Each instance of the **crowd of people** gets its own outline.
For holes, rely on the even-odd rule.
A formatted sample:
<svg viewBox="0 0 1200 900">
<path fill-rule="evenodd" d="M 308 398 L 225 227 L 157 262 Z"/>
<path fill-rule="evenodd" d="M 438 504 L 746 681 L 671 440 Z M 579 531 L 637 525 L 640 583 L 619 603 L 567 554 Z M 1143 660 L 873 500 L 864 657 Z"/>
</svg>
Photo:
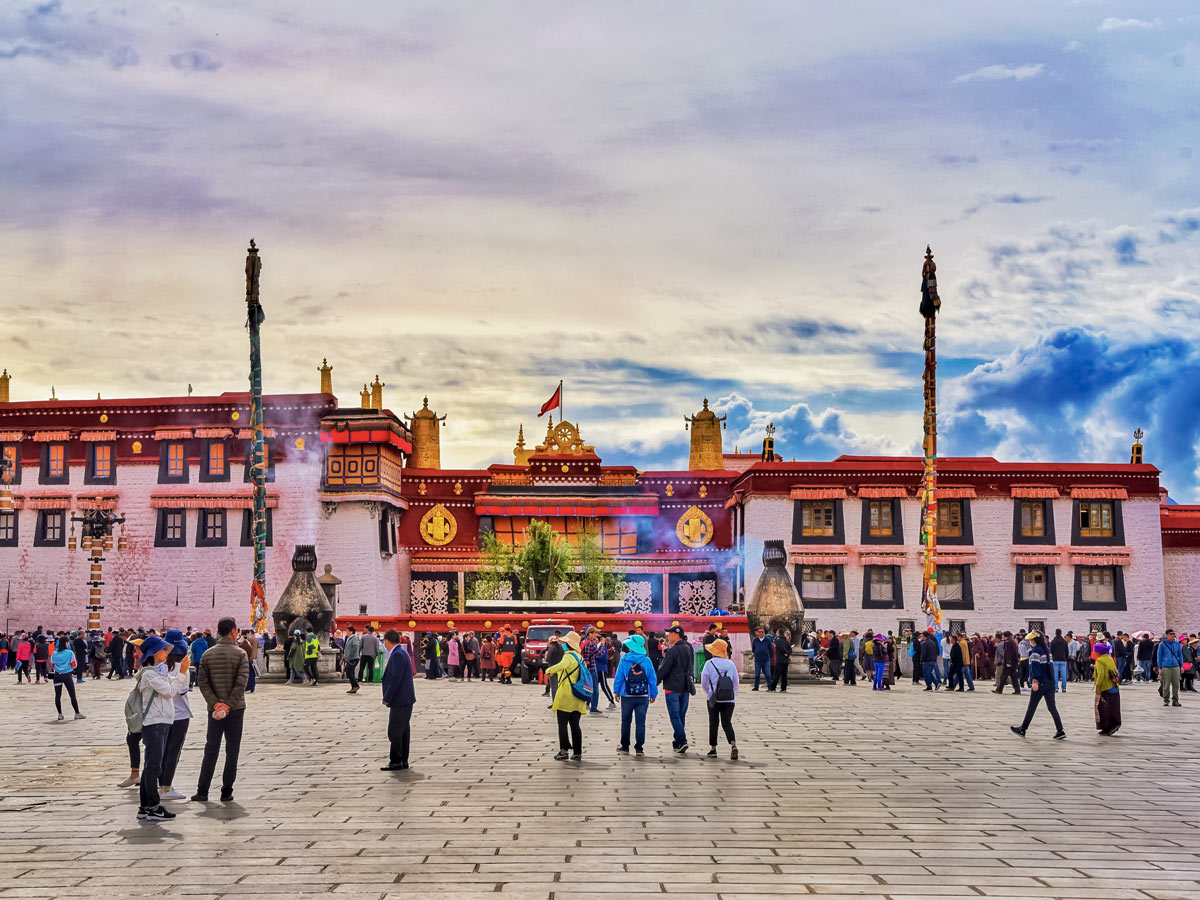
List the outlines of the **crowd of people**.
<svg viewBox="0 0 1200 900">
<path fill-rule="evenodd" d="M 1156 682 L 1164 706 L 1180 707 L 1179 693 L 1194 692 L 1200 635 L 1148 634 L 998 632 L 993 635 L 944 634 L 931 628 L 918 633 L 802 631 L 794 643 L 788 630 L 758 628 L 750 642 L 754 666 L 753 691 L 786 692 L 793 656 L 806 660 L 809 675 L 843 686 L 856 686 L 860 674 L 876 690 L 889 691 L 906 677 L 927 691 L 973 692 L 978 680 L 997 692 L 1030 693 L 1025 717 L 1010 730 L 1024 738 L 1042 704 L 1053 721 L 1056 741 L 1067 737 L 1054 698 L 1071 684 L 1092 682 L 1097 731 L 1107 737 L 1121 729 L 1120 687 L 1135 681 Z M 220 799 L 233 800 L 246 701 L 269 662 L 267 651 L 278 647 L 275 637 L 237 629 L 234 619 L 224 618 L 216 629 L 112 630 L 102 633 L 29 631 L 0 635 L 0 671 L 15 670 L 18 684 L 53 684 L 58 721 L 64 722 L 62 698 L 65 693 L 77 720 L 84 719 L 76 686 L 90 679 L 134 680 L 124 708 L 131 773 L 119 786 L 139 788 L 138 818 L 151 822 L 175 818 L 162 802 L 187 798 L 173 786 L 192 716 L 190 693 L 198 687 L 206 709 L 205 747 L 192 801 L 207 802 L 222 744 L 226 750 Z M 589 626 L 581 633 L 564 626 L 549 638 L 539 679 L 557 723 L 558 761 L 580 760 L 584 752 L 582 717 L 621 709 L 617 754 L 645 754 L 648 711 L 661 697 L 666 705 L 673 753 L 688 752 L 687 718 L 691 698 L 703 691 L 708 721 L 708 757 L 716 757 L 722 732 L 734 761 L 740 757 L 732 722 L 740 686 L 738 666 L 730 659 L 732 639 L 718 621 L 693 643 L 678 624 L 660 635 L 636 627 L 622 639 Z M 383 653 L 382 702 L 389 710 L 390 754 L 384 772 L 408 768 L 415 678 L 511 683 L 524 651 L 523 637 L 507 625 L 492 634 L 428 632 L 417 641 L 390 629 L 381 636 L 370 625 L 360 634 L 352 626 L 333 635 L 334 670 L 354 694 L 375 677 L 376 665 Z M 320 638 L 309 628 L 286 635 L 282 653 L 288 684 L 319 684 Z"/>
</svg>

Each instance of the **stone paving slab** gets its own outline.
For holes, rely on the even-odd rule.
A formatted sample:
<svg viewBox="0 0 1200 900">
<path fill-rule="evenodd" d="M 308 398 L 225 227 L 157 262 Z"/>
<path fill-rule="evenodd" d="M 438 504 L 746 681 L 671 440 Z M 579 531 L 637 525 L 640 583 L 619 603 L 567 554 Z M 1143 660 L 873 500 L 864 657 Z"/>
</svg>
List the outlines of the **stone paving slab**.
<svg viewBox="0 0 1200 900">
<path fill-rule="evenodd" d="M 1023 741 L 1007 731 L 1024 711 L 1023 697 L 918 692 L 902 684 L 893 693 L 806 683 L 784 695 L 743 692 L 735 717 L 742 760 L 703 758 L 706 719 L 702 703 L 691 710 L 693 753 L 673 756 L 663 704 L 652 705 L 646 757 L 618 757 L 616 714 L 584 717 L 585 761 L 554 762 L 555 724 L 536 686 L 418 682 L 412 770 L 384 774 L 386 716 L 375 685 L 350 698 L 338 684 L 309 689 L 266 683 L 251 697 L 235 803 L 169 804 L 180 816 L 166 825 L 136 822 L 136 791 L 115 788 L 127 771 L 122 712 L 128 682 L 89 682 L 78 688 L 88 720 L 55 723 L 51 687 L 17 686 L 3 678 L 0 706 L 10 724 L 0 762 L 0 898 L 121 898 L 157 893 L 216 900 L 328 894 L 402 900 L 470 900 L 500 894 L 535 900 L 662 895 L 717 900 L 802 896 L 860 900 L 929 897 L 1176 900 L 1200 898 L 1200 770 L 1193 753 L 1200 703 L 1164 710 L 1150 686 L 1125 690 L 1126 725 L 1116 739 L 1099 738 L 1091 725 L 1091 693 L 1075 689 L 1059 701 L 1070 738 L 1057 744 L 1043 716 Z M 203 737 L 194 722 L 176 780 L 185 793 L 193 791 Z"/>
</svg>

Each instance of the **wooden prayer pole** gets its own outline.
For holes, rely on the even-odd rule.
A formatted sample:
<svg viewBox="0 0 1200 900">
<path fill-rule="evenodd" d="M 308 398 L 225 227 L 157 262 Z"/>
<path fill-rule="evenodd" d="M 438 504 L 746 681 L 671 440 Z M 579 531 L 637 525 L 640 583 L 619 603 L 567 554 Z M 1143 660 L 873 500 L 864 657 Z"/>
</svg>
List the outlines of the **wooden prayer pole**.
<svg viewBox="0 0 1200 900">
<path fill-rule="evenodd" d="M 259 279 L 261 264 L 255 242 L 251 239 L 246 260 L 246 287 L 247 321 L 250 339 L 250 426 L 252 441 L 251 479 L 253 486 L 253 515 L 252 530 L 254 559 L 251 595 L 251 625 L 257 634 L 263 634 L 267 628 L 268 607 L 265 599 L 266 575 L 266 487 L 267 464 L 265 453 L 260 334 L 260 327 L 265 317 L 259 299 Z"/>
<path fill-rule="evenodd" d="M 925 323 L 924 334 L 925 365 L 923 378 L 924 396 L 923 482 L 922 487 L 921 539 L 923 560 L 922 608 L 926 616 L 926 627 L 942 632 L 942 612 L 937 592 L 937 531 L 938 527 L 937 472 L 936 364 L 936 316 L 941 307 L 936 285 L 936 268 L 931 250 L 928 246 L 922 272 L 922 296 L 920 311 Z"/>
</svg>

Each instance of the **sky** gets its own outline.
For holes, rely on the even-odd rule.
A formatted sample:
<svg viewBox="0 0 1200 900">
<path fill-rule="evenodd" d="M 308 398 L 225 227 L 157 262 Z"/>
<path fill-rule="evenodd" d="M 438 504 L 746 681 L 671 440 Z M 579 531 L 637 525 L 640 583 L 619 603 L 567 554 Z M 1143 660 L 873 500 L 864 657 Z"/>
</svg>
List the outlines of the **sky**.
<svg viewBox="0 0 1200 900">
<path fill-rule="evenodd" d="M 940 453 L 1039 461 L 1127 461 L 1135 427 L 1175 500 L 1200 500 L 1200 8 L 1194 2 L 1095 0 L 760 2 L 363 2 L 351 5 L 288 0 L 195 3 L 0 0 L 0 362 L 13 376 L 12 399 L 135 397 L 245 390 L 244 253 L 251 236 L 261 249 L 266 391 L 316 391 L 326 356 L 343 406 L 378 372 L 389 409 L 411 413 L 425 396 L 446 419 L 442 465 L 462 468 L 509 460 L 519 423 L 533 440 L 545 433 L 536 411 L 563 379 L 565 411 L 607 462 L 653 469 L 687 466 L 685 417 L 706 399 L 727 418 L 726 451 L 756 449 L 770 421 L 783 457 L 820 460 L 848 454 L 916 454 L 922 431 L 920 273 L 927 243 L 939 264 Z"/>
</svg>

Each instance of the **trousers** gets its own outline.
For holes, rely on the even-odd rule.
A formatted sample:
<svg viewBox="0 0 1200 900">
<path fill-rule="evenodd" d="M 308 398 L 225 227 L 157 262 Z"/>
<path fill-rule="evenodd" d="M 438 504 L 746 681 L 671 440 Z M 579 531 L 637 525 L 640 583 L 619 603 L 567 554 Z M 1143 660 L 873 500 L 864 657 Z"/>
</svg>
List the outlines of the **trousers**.
<svg viewBox="0 0 1200 900">
<path fill-rule="evenodd" d="M 343 669 L 344 674 L 351 684 L 352 689 L 357 687 L 359 682 L 358 675 L 358 671 L 360 663 L 360 659 L 348 660 L 344 660 Z"/>
<path fill-rule="evenodd" d="M 222 778 L 222 794 L 231 794 L 236 777 L 244 720 L 245 709 L 232 709 L 224 719 L 216 720 L 209 710 L 205 747 L 196 792 L 205 796 L 208 792 L 214 775 L 222 738 L 225 742 L 225 762 Z"/>
<path fill-rule="evenodd" d="M 672 747 L 676 750 L 687 743 L 685 727 L 690 698 L 689 691 L 672 691 L 665 694 L 665 702 L 669 719 L 672 726 L 673 734 Z"/>
<path fill-rule="evenodd" d="M 760 676 L 770 687 L 771 667 L 769 657 L 763 658 L 755 657 L 755 672 L 753 690 L 759 690 Z"/>
<path fill-rule="evenodd" d="M 146 747 L 144 765 L 141 771 L 139 786 L 139 806 L 145 809 L 151 809 L 160 805 L 159 784 L 167 737 L 171 726 L 167 723 L 144 725 L 141 733 L 142 741 Z"/>
<path fill-rule="evenodd" d="M 577 711 L 569 712 L 557 709 L 556 713 L 559 737 L 559 745 L 561 750 L 572 749 L 575 754 L 582 754 L 582 734 L 580 725 L 581 713 Z M 568 727 L 571 735 L 568 741 Z"/>
<path fill-rule="evenodd" d="M 1056 689 L 1066 692 L 1068 665 L 1066 661 L 1053 661 L 1054 679 Z"/>
<path fill-rule="evenodd" d="M 644 696 L 631 696 L 623 695 L 621 701 L 620 747 L 629 748 L 631 730 L 635 730 L 635 740 L 634 749 L 640 751 L 644 748 L 646 725 L 646 715 L 649 705 L 649 698 Z"/>
<path fill-rule="evenodd" d="M 412 704 L 397 704 L 389 707 L 388 736 L 390 744 L 389 762 L 393 765 L 402 764 L 407 765 L 409 761 Z"/>
<path fill-rule="evenodd" d="M 1171 698 L 1172 702 L 1178 702 L 1180 684 L 1181 680 L 1181 669 L 1178 667 L 1166 667 L 1159 670 L 1161 686 L 1160 690 L 1165 704 L 1168 700 L 1168 694 L 1174 694 Z"/>
<path fill-rule="evenodd" d="M 55 704 L 58 714 L 62 716 L 62 709 L 61 696 L 64 686 L 68 694 L 70 702 L 77 715 L 80 711 L 76 696 L 75 689 L 71 674 L 64 674 L 54 673 L 53 678 L 55 689 Z"/>
<path fill-rule="evenodd" d="M 1044 700 L 1058 732 L 1063 731 L 1061 719 L 1057 710 L 1052 687 L 1039 683 L 1039 690 L 1030 692 L 1030 697 L 1025 716 L 1021 726 L 1022 730 L 1028 729 L 1031 723 L 1038 704 Z"/>
<path fill-rule="evenodd" d="M 732 721 L 735 703 L 714 703 L 710 701 L 708 705 L 709 723 L 709 747 L 716 747 L 718 736 L 718 722 L 724 732 L 727 741 L 732 745 L 735 741 L 735 736 Z"/>
<path fill-rule="evenodd" d="M 165 786 L 170 786 L 174 784 L 174 778 L 191 719 L 177 719 L 171 724 L 166 741 L 160 778 L 160 783 Z"/>
</svg>

